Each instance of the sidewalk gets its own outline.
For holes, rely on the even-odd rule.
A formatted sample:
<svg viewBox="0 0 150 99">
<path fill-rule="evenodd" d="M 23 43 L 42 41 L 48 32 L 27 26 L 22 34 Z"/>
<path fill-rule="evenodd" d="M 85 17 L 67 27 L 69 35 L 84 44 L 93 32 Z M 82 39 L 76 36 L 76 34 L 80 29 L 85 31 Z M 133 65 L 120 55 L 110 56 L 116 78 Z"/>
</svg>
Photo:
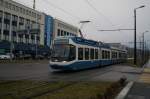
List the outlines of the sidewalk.
<svg viewBox="0 0 150 99">
<path fill-rule="evenodd" d="M 140 77 L 138 81 L 134 83 L 130 90 L 125 98 L 126 99 L 150 99 L 150 60 L 147 65 L 146 63 L 145 69 L 144 67 L 143 72 Z"/>
<path fill-rule="evenodd" d="M 134 83 L 132 87 L 125 98 L 126 99 L 150 99 L 150 84 L 144 83 L 136 83 L 138 82 Z"/>
</svg>

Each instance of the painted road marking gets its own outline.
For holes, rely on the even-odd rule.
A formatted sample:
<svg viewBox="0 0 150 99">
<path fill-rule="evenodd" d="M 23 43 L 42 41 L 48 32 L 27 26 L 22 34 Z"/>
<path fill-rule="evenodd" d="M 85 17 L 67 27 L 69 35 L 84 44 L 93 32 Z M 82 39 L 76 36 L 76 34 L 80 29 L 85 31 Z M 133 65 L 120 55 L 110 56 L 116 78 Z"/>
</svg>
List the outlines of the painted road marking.
<svg viewBox="0 0 150 99">
<path fill-rule="evenodd" d="M 140 77 L 139 81 L 145 83 L 150 83 L 150 69 L 146 68 L 145 70 L 144 68 L 144 71 L 142 75 Z"/>
<path fill-rule="evenodd" d="M 145 70 L 144 68 L 144 73 L 150 73 L 150 68 L 146 68 Z"/>
</svg>

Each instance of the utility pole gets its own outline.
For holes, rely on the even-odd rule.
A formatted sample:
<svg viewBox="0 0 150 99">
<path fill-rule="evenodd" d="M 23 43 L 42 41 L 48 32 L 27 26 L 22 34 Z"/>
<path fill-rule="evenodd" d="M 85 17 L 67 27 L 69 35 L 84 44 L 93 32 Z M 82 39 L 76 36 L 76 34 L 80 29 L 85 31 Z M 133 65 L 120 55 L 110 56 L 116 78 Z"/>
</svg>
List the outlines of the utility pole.
<svg viewBox="0 0 150 99">
<path fill-rule="evenodd" d="M 33 9 L 35 10 L 36 3 L 35 0 L 33 0 Z"/>
<path fill-rule="evenodd" d="M 136 66 L 137 62 L 137 52 L 136 39 L 136 10 L 142 8 L 146 6 L 144 5 L 139 7 L 134 9 L 134 63 Z"/>
<path fill-rule="evenodd" d="M 137 61 L 136 63 L 137 58 L 137 54 L 136 41 L 136 9 L 134 9 L 134 63 L 136 66 Z"/>
<path fill-rule="evenodd" d="M 11 14 L 10 23 L 10 29 L 9 27 L 10 31 L 9 29 L 10 41 L 10 61 L 14 60 L 13 59 L 13 39 L 12 35 L 13 37 L 12 28 L 12 16 Z"/>
<path fill-rule="evenodd" d="M 121 29 L 107 30 L 97 30 L 100 31 L 115 31 L 128 30 L 134 30 L 134 63 L 136 66 L 137 60 L 137 52 L 136 39 L 136 10 L 142 8 L 146 6 L 144 5 L 142 6 L 141 6 L 137 8 L 134 9 L 134 29 Z"/>
<path fill-rule="evenodd" d="M 36 33 L 35 36 L 35 40 L 36 46 L 35 47 L 36 53 L 35 51 L 36 56 L 35 56 L 37 60 L 38 48 L 38 43 L 37 36 L 38 38 L 38 33 Z M 36 5 L 36 1 L 34 0 L 33 1 L 33 9 L 35 10 Z M 38 16 L 36 14 L 36 23 L 38 26 Z"/>
</svg>

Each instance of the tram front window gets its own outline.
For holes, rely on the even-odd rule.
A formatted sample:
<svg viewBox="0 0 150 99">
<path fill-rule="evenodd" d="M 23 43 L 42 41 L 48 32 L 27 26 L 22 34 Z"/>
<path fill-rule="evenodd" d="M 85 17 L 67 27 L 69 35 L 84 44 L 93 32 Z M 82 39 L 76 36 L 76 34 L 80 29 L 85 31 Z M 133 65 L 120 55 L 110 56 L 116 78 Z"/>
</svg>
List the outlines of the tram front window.
<svg viewBox="0 0 150 99">
<path fill-rule="evenodd" d="M 51 60 L 55 62 L 67 61 L 71 61 L 75 60 L 76 56 L 76 47 L 72 45 L 65 44 L 61 45 L 63 44 L 56 44 L 56 46 L 55 44 L 53 48 Z"/>
</svg>

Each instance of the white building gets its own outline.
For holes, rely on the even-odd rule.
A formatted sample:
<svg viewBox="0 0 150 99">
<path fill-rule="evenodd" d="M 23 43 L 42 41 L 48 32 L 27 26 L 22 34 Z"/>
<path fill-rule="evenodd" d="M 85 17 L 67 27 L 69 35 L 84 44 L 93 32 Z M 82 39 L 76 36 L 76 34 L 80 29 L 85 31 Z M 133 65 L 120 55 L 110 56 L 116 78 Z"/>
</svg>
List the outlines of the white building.
<svg viewBox="0 0 150 99">
<path fill-rule="evenodd" d="M 78 28 L 74 26 L 69 24 L 57 19 L 54 19 L 54 27 L 53 31 L 54 29 L 53 38 L 54 38 L 62 36 L 78 36 L 78 33 L 79 29 Z"/>
<path fill-rule="evenodd" d="M 11 0 L 0 0 L 0 40 L 10 41 L 17 42 L 21 42 L 27 44 L 36 44 L 36 40 L 39 45 L 44 45 L 44 25 L 45 21 L 44 16 L 42 13 L 32 9 L 23 5 L 18 3 Z M 12 34 L 12 38 L 11 40 L 11 36 Z"/>
</svg>

